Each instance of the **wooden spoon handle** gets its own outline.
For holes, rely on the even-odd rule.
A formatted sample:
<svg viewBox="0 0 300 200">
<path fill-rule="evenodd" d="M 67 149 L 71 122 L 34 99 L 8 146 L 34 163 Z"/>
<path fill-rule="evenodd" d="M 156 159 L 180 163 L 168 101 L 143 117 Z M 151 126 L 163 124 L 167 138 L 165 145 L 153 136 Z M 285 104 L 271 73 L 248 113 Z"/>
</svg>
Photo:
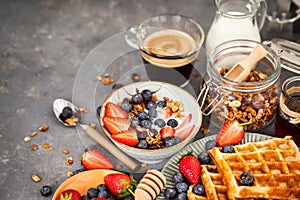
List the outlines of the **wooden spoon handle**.
<svg viewBox="0 0 300 200">
<path fill-rule="evenodd" d="M 268 52 L 267 51 L 262 45 L 257 45 L 252 51 L 247 58 L 240 62 L 242 63 L 239 64 L 246 66 L 251 66 L 251 67 L 255 65 L 255 63 L 256 63 L 266 56 Z"/>
<path fill-rule="evenodd" d="M 124 164 L 130 169 L 133 171 L 139 170 L 140 166 L 128 156 L 124 153 L 118 148 L 104 137 L 96 130 L 86 125 L 81 125 L 82 128 L 86 130 L 84 131 L 92 138 L 108 151 Z"/>
</svg>

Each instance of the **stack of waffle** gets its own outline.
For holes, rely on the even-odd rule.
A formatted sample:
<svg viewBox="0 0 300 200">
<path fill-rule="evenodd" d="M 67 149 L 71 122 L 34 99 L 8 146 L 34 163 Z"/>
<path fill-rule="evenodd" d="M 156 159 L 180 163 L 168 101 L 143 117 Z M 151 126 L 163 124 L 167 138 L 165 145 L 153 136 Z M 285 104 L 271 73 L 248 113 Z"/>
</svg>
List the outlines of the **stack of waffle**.
<svg viewBox="0 0 300 200">
<path fill-rule="evenodd" d="M 202 181 L 206 191 L 207 199 L 300 199 L 300 156 L 299 149 L 290 137 L 283 138 L 285 139 L 277 138 L 264 141 L 248 143 L 234 146 L 235 153 L 223 153 L 221 149 L 216 147 L 209 151 L 209 154 L 216 165 L 215 166 L 203 165 L 202 168 L 201 175 Z M 244 172 L 251 172 L 254 177 L 254 186 L 245 186 L 240 184 L 240 175 Z M 196 200 L 204 198 L 194 196 L 190 194 L 189 199 L 194 199 Z"/>
</svg>

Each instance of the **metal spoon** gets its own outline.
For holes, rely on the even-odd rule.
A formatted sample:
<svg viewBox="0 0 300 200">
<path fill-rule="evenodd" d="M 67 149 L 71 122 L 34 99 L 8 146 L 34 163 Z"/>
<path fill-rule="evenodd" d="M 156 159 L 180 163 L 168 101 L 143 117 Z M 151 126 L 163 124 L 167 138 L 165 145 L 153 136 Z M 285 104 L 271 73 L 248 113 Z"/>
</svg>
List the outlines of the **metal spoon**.
<svg viewBox="0 0 300 200">
<path fill-rule="evenodd" d="M 75 105 L 68 101 L 64 99 L 56 99 L 53 103 L 53 110 L 55 115 L 60 122 L 66 126 L 72 126 L 62 121 L 61 117 L 60 119 L 60 115 L 62 112 L 63 108 L 67 106 L 71 108 L 73 112 L 73 116 L 78 119 L 77 123 L 85 130 L 86 134 L 90 136 L 92 138 L 109 152 L 113 155 L 131 170 L 134 171 L 138 170 L 141 167 L 138 164 L 125 154 L 118 148 L 93 128 L 87 125 L 83 124 L 80 123 L 81 113 L 80 111 Z M 77 126 L 75 122 L 73 127 Z"/>
</svg>

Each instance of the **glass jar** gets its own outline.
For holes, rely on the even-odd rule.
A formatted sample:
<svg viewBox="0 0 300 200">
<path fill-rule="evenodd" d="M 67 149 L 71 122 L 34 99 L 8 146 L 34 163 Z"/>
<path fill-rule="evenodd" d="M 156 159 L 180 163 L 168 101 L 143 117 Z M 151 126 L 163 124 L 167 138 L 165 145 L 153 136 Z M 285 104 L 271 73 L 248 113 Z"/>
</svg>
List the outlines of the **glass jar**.
<svg viewBox="0 0 300 200">
<path fill-rule="evenodd" d="M 252 122 L 244 127 L 247 130 L 258 130 L 263 128 L 270 124 L 274 118 L 278 104 L 279 84 L 279 78 L 281 70 L 279 59 L 279 56 L 270 47 L 251 40 L 232 40 L 219 45 L 211 52 L 207 61 L 207 76 L 204 84 L 198 99 L 202 110 L 203 114 L 209 117 L 211 122 L 220 127 L 228 120 L 236 120 L 240 123 Z M 238 62 L 246 58 L 252 51 L 256 45 L 262 45 L 267 51 L 267 55 L 255 65 L 246 81 L 242 82 L 238 82 L 232 81 L 224 77 L 225 73 Z"/>
<path fill-rule="evenodd" d="M 283 82 L 282 87 L 282 91 L 280 96 L 279 105 L 276 113 L 275 128 L 276 133 L 278 137 L 283 137 L 289 135 L 293 137 L 293 139 L 298 146 L 300 146 L 300 76 L 296 76 L 288 79 Z"/>
</svg>

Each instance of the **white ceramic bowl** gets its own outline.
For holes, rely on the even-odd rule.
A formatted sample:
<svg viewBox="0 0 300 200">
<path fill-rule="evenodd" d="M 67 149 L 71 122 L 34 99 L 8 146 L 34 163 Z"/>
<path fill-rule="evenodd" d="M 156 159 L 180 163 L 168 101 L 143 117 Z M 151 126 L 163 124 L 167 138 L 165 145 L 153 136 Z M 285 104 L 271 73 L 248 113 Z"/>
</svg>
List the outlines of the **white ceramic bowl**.
<svg viewBox="0 0 300 200">
<path fill-rule="evenodd" d="M 112 142 L 124 152 L 134 158 L 141 162 L 149 164 L 153 164 L 161 162 L 167 158 L 172 156 L 179 151 L 185 146 L 192 141 L 197 134 L 201 126 L 202 120 L 202 114 L 199 106 L 195 98 L 189 93 L 180 87 L 176 86 L 166 83 L 160 82 L 148 81 L 146 82 L 139 82 L 127 85 L 113 92 L 105 101 L 102 106 L 100 113 L 100 123 L 105 134 L 110 138 Z M 106 129 L 102 120 L 105 114 L 105 106 L 107 102 L 112 102 L 116 104 L 121 103 L 125 97 L 130 98 L 130 95 L 136 94 L 137 89 L 141 92 L 142 90 L 147 89 L 151 91 L 158 91 L 154 94 L 160 99 L 163 99 L 163 97 L 167 97 L 174 101 L 178 101 L 182 103 L 184 108 L 183 115 L 185 116 L 191 113 L 192 115 L 192 119 L 191 123 L 195 125 L 194 129 L 188 137 L 180 143 L 173 146 L 159 149 L 144 149 L 132 147 L 119 142 L 113 139 L 111 135 L 107 129 Z"/>
</svg>

